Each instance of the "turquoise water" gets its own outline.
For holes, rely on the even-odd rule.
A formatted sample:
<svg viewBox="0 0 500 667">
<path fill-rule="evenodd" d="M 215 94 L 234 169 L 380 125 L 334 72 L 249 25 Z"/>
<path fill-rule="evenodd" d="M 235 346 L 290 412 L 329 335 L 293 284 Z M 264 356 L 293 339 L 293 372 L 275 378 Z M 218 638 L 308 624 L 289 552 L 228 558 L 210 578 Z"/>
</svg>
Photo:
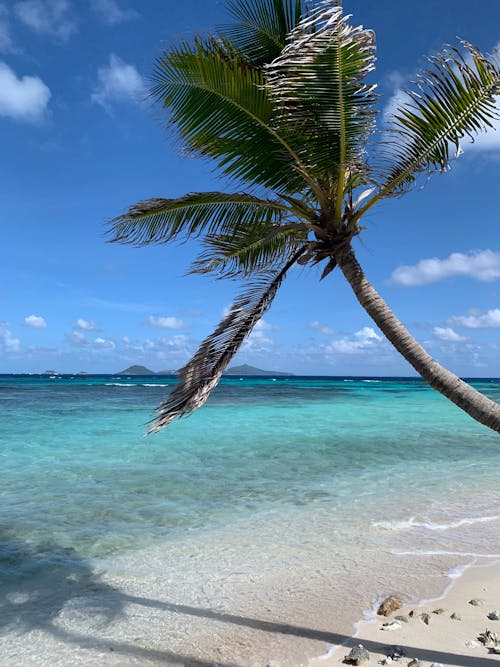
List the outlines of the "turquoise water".
<svg viewBox="0 0 500 667">
<path fill-rule="evenodd" d="M 418 380 L 386 379 L 380 381 L 348 378 L 224 379 L 205 408 L 152 437 L 144 438 L 145 426 L 152 411 L 176 380 L 172 377 L 65 376 L 51 379 L 45 376 L 0 376 L 0 404 L 3 413 L 0 428 L 2 481 L 0 518 L 3 537 L 36 542 L 50 538 L 62 547 L 72 547 L 85 556 L 102 554 L 228 521 L 247 512 L 257 512 L 268 507 L 316 503 L 334 505 L 357 494 L 361 497 L 383 488 L 396 502 L 403 489 L 418 496 L 424 489 L 431 502 L 459 483 L 464 494 L 481 485 L 495 492 L 500 459 L 499 437 L 470 419 Z M 500 381 L 484 380 L 473 384 L 492 398 L 500 401 Z"/>
<path fill-rule="evenodd" d="M 245 522 L 272 516 L 278 528 L 293 516 L 309 517 L 303 526 L 317 520 L 316 533 L 328 532 L 333 560 L 337 549 L 340 567 L 350 568 L 349 554 L 363 550 L 491 554 L 500 549 L 497 543 L 500 509 L 500 442 L 498 436 L 469 418 L 419 380 L 362 378 L 226 378 L 203 409 L 154 436 L 143 437 L 152 411 L 175 382 L 175 377 L 68 376 L 0 376 L 0 430 L 2 483 L 0 490 L 0 575 L 31 574 L 30 563 L 109 557 L 156 545 L 195 540 L 213 530 L 240 531 Z M 476 380 L 472 384 L 492 398 L 500 401 L 500 380 Z"/>
</svg>

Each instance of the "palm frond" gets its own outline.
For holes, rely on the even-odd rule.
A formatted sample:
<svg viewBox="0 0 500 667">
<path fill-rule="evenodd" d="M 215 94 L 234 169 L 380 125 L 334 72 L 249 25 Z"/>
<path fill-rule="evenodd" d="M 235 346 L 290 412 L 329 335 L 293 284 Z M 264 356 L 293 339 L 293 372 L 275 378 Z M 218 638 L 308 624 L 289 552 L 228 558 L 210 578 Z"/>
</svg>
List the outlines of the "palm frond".
<svg viewBox="0 0 500 667">
<path fill-rule="evenodd" d="M 225 174 L 252 184 L 292 194 L 304 188 L 304 180 L 299 172 L 302 166 L 297 154 L 281 135 L 270 125 L 273 109 L 260 71 L 246 64 L 223 45 L 212 40 L 197 41 L 193 44 L 184 43 L 163 54 L 156 63 L 152 96 L 169 112 L 171 121 L 177 128 L 188 149 L 199 156 L 213 158 Z"/>
<path fill-rule="evenodd" d="M 295 249 L 307 239 L 310 226 L 304 223 L 289 223 L 280 225 L 264 223 L 245 227 L 241 227 L 230 234 L 209 235 L 202 241 L 206 249 L 193 264 L 190 272 L 203 274 L 211 272 L 216 273 L 218 278 L 235 277 L 243 278 L 253 274 L 274 271 L 277 265 L 282 265 Z"/>
<path fill-rule="evenodd" d="M 280 56 L 264 69 L 271 100 L 277 108 L 274 121 L 279 132 L 293 132 L 291 143 L 300 147 L 297 151 L 313 175 L 328 174 L 334 178 L 333 191 L 337 198 L 337 214 L 339 219 L 347 170 L 351 174 L 364 169 L 362 164 L 367 136 L 374 130 L 376 98 L 373 87 L 365 82 L 367 75 L 374 69 L 375 53 L 374 32 L 349 25 L 350 16 L 344 16 L 342 6 L 328 1 L 319 3 L 315 10 L 305 17 L 291 33 L 288 44 Z"/>
<path fill-rule="evenodd" d="M 476 48 L 467 42 L 461 41 L 465 54 L 450 46 L 429 59 L 433 68 L 419 76 L 414 90 L 405 91 L 406 100 L 394 111 L 386 145 L 385 155 L 388 165 L 385 171 L 385 180 L 380 188 L 379 197 L 399 194 L 415 181 L 415 177 L 421 172 L 443 171 L 449 168 L 450 150 L 455 154 L 459 149 L 461 141 L 466 137 L 472 140 L 479 133 L 493 126 L 493 121 L 500 117 L 495 99 L 500 93 L 500 69 L 497 63 L 489 60 Z"/>
<path fill-rule="evenodd" d="M 175 199 L 153 199 L 137 203 L 126 212 L 110 221 L 106 233 L 110 237 L 110 241 L 139 247 L 151 244 L 165 244 L 181 236 L 185 239 L 202 234 L 231 233 L 242 227 L 258 224 L 274 224 L 280 222 L 286 214 L 292 210 L 291 206 L 276 200 L 263 200 L 245 193 L 234 193 L 207 192 L 203 193 L 191 193 Z"/>
<path fill-rule="evenodd" d="M 176 418 L 187 415 L 203 405 L 214 387 L 218 384 L 223 372 L 246 338 L 271 305 L 273 299 L 287 272 L 305 250 L 301 247 L 278 272 L 271 276 L 262 276 L 251 284 L 249 288 L 236 299 L 229 313 L 219 324 L 215 331 L 203 341 L 195 355 L 179 372 L 179 382 L 167 398 L 156 410 L 157 415 L 152 421 L 149 433 L 157 432 Z"/>
<path fill-rule="evenodd" d="M 287 37 L 299 22 L 303 8 L 301 0 L 254 0 L 250 2 L 246 0 L 231 0 L 226 4 L 229 12 L 235 20 L 235 23 L 221 27 L 220 31 L 242 55 L 246 61 L 256 67 L 269 63 L 279 55 L 285 46 Z"/>
</svg>

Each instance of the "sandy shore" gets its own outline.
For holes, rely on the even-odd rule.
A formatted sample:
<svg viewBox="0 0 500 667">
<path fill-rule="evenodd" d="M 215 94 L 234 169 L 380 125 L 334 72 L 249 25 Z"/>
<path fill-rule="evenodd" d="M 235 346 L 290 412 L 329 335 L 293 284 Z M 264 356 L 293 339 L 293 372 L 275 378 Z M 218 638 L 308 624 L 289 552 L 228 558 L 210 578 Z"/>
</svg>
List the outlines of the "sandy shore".
<svg viewBox="0 0 500 667">
<path fill-rule="evenodd" d="M 367 667 L 381 664 L 394 645 L 404 648 L 405 655 L 401 660 L 386 663 L 406 666 L 414 659 L 420 659 L 422 667 L 434 664 L 458 667 L 493 667 L 500 664 L 500 655 L 492 655 L 476 639 L 486 629 L 500 633 L 500 621 L 487 620 L 488 613 L 500 608 L 500 565 L 470 568 L 450 586 L 445 597 L 417 605 L 406 605 L 389 617 L 359 622 L 357 635 L 352 638 L 352 622 L 325 592 L 324 582 L 308 580 L 307 586 L 292 585 L 285 571 L 271 581 L 263 572 L 263 580 L 246 578 L 243 563 L 238 573 L 231 570 L 230 554 L 226 552 L 225 573 L 216 584 L 206 585 L 205 564 L 188 550 L 175 556 L 191 562 L 189 574 L 180 579 L 172 577 L 163 553 L 156 554 L 165 570 L 160 578 L 152 551 L 141 568 L 137 564 L 133 580 L 127 569 L 116 568 L 113 572 L 82 570 L 64 578 L 57 567 L 37 590 L 16 590 L 5 596 L 2 621 L 11 629 L 0 637 L 0 664 L 5 667 L 40 667 L 182 665 L 187 667 L 328 667 L 341 664 L 351 648 L 361 643 L 370 653 Z M 395 615 L 408 616 L 409 621 L 394 631 L 380 630 L 383 622 L 391 622 Z M 238 590 L 238 597 L 230 604 L 224 602 L 224 592 Z M 482 600 L 477 607 L 468 603 L 471 599 Z M 365 603 L 368 607 L 374 600 L 367 595 Z M 425 612 L 429 615 L 429 624 L 423 621 Z M 462 620 L 449 618 L 455 612 Z"/>
<path fill-rule="evenodd" d="M 416 659 L 422 667 L 433 664 L 454 667 L 493 667 L 500 664 L 500 656 L 493 653 L 478 640 L 479 635 L 487 630 L 500 634 L 500 620 L 490 620 L 487 614 L 500 609 L 500 565 L 472 567 L 451 584 L 444 597 L 425 602 L 417 606 L 409 603 L 387 617 L 377 616 L 375 620 L 360 622 L 356 636 L 345 645 L 334 650 L 322 659 L 311 661 L 311 667 L 324 667 L 341 664 L 352 648 L 361 644 L 370 654 L 369 661 L 362 663 L 369 667 L 381 664 L 401 664 L 406 666 Z M 393 630 L 382 630 L 383 624 L 393 622 L 396 616 L 403 616 L 408 622 L 401 621 L 399 627 Z M 385 658 L 394 651 L 394 647 L 398 647 L 397 652 L 405 656 L 392 661 Z M 477 601 L 478 605 L 470 604 L 471 600 Z"/>
</svg>

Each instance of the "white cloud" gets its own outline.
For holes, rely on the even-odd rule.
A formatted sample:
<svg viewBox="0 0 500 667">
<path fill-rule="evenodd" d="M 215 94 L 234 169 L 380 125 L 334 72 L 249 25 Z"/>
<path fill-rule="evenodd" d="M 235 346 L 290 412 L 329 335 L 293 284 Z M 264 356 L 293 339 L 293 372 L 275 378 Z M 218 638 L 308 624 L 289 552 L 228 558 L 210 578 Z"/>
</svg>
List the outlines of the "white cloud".
<svg viewBox="0 0 500 667">
<path fill-rule="evenodd" d="M 409 101 L 409 96 L 403 91 L 403 86 L 407 81 L 406 77 L 401 72 L 394 70 L 386 76 L 386 82 L 393 92 L 385 104 L 382 114 L 384 122 L 390 123 L 392 119 L 391 117 L 404 103 Z"/>
<path fill-rule="evenodd" d="M 71 35 L 76 31 L 76 23 L 70 12 L 70 5 L 68 0 L 24 0 L 15 4 L 13 9 L 19 20 L 36 32 L 52 36 L 62 41 L 67 41 Z"/>
<path fill-rule="evenodd" d="M 376 333 L 376 331 L 371 327 L 363 327 L 360 331 L 356 332 L 352 338 L 345 337 L 341 339 L 332 341 L 324 348 L 327 353 L 356 354 L 362 353 L 373 348 L 384 340 L 382 336 Z"/>
<path fill-rule="evenodd" d="M 114 350 L 116 347 L 114 340 L 98 337 L 92 340 L 87 337 L 83 332 L 74 330 L 66 335 L 67 340 L 74 346 L 96 351 L 105 350 Z"/>
<path fill-rule="evenodd" d="M 450 322 L 456 326 L 473 329 L 486 328 L 500 328 L 500 309 L 492 309 L 484 313 L 476 313 L 466 316 L 457 316 L 450 318 Z"/>
<path fill-rule="evenodd" d="M 261 319 L 256 322 L 253 329 L 253 332 L 259 332 L 264 331 L 277 330 L 278 328 L 277 326 L 270 323 L 263 319 Z"/>
<path fill-rule="evenodd" d="M 274 345 L 274 341 L 264 332 L 277 329 L 277 327 L 262 319 L 255 324 L 255 325 L 251 333 L 244 342 L 242 347 L 242 351 L 262 352 L 267 350 Z"/>
<path fill-rule="evenodd" d="M 335 333 L 332 329 L 318 321 L 314 320 L 316 321 L 311 321 L 309 324 L 310 327 L 324 334 L 328 335 L 332 335 Z"/>
<path fill-rule="evenodd" d="M 391 277 L 391 281 L 405 287 L 423 285 L 439 281 L 452 276 L 466 276 L 483 281 L 492 281 L 500 277 L 500 252 L 495 252 L 491 250 L 485 250 L 467 254 L 459 253 L 452 253 L 448 258 L 442 259 L 435 258 L 422 260 L 412 266 L 407 265 L 396 268 Z"/>
<path fill-rule="evenodd" d="M 101 337 L 96 337 L 92 344 L 95 349 L 101 349 L 110 350 L 115 349 L 116 345 L 113 341 L 109 339 L 105 339 Z"/>
<path fill-rule="evenodd" d="M 94 320 L 87 320 L 82 318 L 78 318 L 73 326 L 77 329 L 87 331 L 98 331 L 99 327 Z"/>
<path fill-rule="evenodd" d="M 139 98 L 145 87 L 142 77 L 134 66 L 126 63 L 114 54 L 110 55 L 109 65 L 99 68 L 98 73 L 99 84 L 95 89 L 91 97 L 92 101 L 100 105 L 108 111 L 113 102 L 128 101 L 133 101 L 138 102 Z"/>
<path fill-rule="evenodd" d="M 0 62 L 0 115 L 22 121 L 31 122 L 39 122 L 44 118 L 51 95 L 50 90 L 40 78 L 32 76 L 25 76 L 20 79 L 6 63 Z"/>
<path fill-rule="evenodd" d="M 21 351 L 21 344 L 19 339 L 13 337 L 10 331 L 4 325 L 0 323 L 0 346 L 6 354 L 13 353 L 17 353 Z"/>
<path fill-rule="evenodd" d="M 48 327 L 45 320 L 42 316 L 31 315 L 24 318 L 24 325 L 33 328 L 40 329 L 44 329 Z"/>
<path fill-rule="evenodd" d="M 274 341 L 261 331 L 253 331 L 244 342 L 242 346 L 242 351 L 262 352 L 267 350 L 274 345 Z"/>
<path fill-rule="evenodd" d="M 90 342 L 85 335 L 79 331 L 73 331 L 65 335 L 70 343 L 80 347 L 87 347 L 90 343 Z"/>
<path fill-rule="evenodd" d="M 433 332 L 434 336 L 439 339 L 444 341 L 451 342 L 462 342 L 468 339 L 464 336 L 462 336 L 449 327 L 434 327 Z"/>
<path fill-rule="evenodd" d="M 126 21 L 138 18 L 141 15 L 136 11 L 132 9 L 121 9 L 116 0 L 92 0 L 92 6 L 95 11 L 101 15 L 105 23 L 109 25 L 114 25 Z"/>
<path fill-rule="evenodd" d="M 183 320 L 175 317 L 168 317 L 162 316 L 150 315 L 147 320 L 147 324 L 151 326 L 156 328 L 171 329 L 181 329 L 186 328 L 186 324 Z"/>
<path fill-rule="evenodd" d="M 463 140 L 460 145 L 465 155 L 471 152 L 489 152 L 500 151 L 500 120 L 492 120 L 493 127 L 487 129 L 487 131 L 478 135 L 473 142 L 465 140 Z M 497 110 L 500 114 L 500 105 L 497 104 Z"/>
</svg>

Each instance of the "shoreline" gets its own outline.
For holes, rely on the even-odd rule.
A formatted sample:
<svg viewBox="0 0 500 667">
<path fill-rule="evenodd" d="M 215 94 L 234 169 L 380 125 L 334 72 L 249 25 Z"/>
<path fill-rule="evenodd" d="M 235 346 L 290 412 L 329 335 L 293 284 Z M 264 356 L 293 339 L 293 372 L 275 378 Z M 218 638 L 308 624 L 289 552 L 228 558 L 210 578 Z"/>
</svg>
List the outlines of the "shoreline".
<svg viewBox="0 0 500 667">
<path fill-rule="evenodd" d="M 500 665 L 500 659 L 477 638 L 487 630 L 500 635 L 500 619 L 490 620 L 488 614 L 500 609 L 500 558 L 494 562 L 486 563 L 471 563 L 464 566 L 460 575 L 447 574 L 451 579 L 440 596 L 415 602 L 403 602 L 402 607 L 385 617 L 375 613 L 381 600 L 354 625 L 355 631 L 351 639 L 340 645 L 334 646 L 326 653 L 310 660 L 308 667 L 330 667 L 334 665 L 345 664 L 344 660 L 353 648 L 361 644 L 369 652 L 369 660 L 362 663 L 368 667 L 383 664 L 389 665 L 398 661 L 397 655 L 392 661 L 386 659 L 395 648 L 402 649 L 400 660 L 405 664 L 418 661 L 415 667 L 437 664 L 447 667 L 493 667 L 496 659 Z M 398 621 L 399 627 L 393 630 L 385 631 L 381 629 L 384 623 L 393 623 L 396 617 L 404 617 L 406 621 Z M 470 604 L 471 599 L 480 603 Z"/>
<path fill-rule="evenodd" d="M 362 643 L 370 650 L 371 660 L 364 665 L 374 667 L 383 659 L 385 645 L 407 646 L 409 657 L 398 663 L 406 667 L 411 658 L 423 656 L 422 667 L 430 667 L 433 661 L 452 667 L 494 667 L 496 656 L 488 657 L 485 647 L 466 648 L 465 643 L 487 628 L 500 632 L 500 621 L 488 622 L 484 615 L 500 607 L 500 558 L 497 553 L 469 560 L 418 554 L 403 556 L 385 552 L 388 574 L 384 579 L 367 580 L 368 572 L 332 570 L 316 572 L 308 567 L 307 557 L 317 553 L 317 540 L 304 552 L 304 535 L 290 537 L 282 523 L 282 537 L 276 541 L 276 521 L 234 524 L 229 533 L 219 529 L 171 544 L 162 544 L 108 559 L 98 559 L 68 573 L 56 567 L 46 583 L 31 591 L 32 605 L 17 586 L 14 593 L 6 594 L 19 618 L 29 621 L 25 633 L 16 633 L 16 626 L 0 640 L 0 649 L 5 667 L 66 665 L 125 667 L 153 665 L 178 665 L 197 667 L 328 667 L 340 665 L 352 646 Z M 385 597 L 398 591 L 402 583 L 407 601 L 422 593 L 423 602 L 408 602 L 396 615 L 416 609 L 429 612 L 432 621 L 427 627 L 418 616 L 394 632 L 381 631 L 379 626 L 395 617 L 370 619 L 361 611 L 381 594 Z M 441 636 L 446 628 L 453 633 L 465 631 L 465 637 L 448 637 L 443 645 Z M 474 608 L 466 603 L 472 598 L 485 598 L 485 606 Z M 448 619 L 453 610 L 463 615 L 463 622 Z M 459 656 L 455 661 L 443 661 L 442 653 Z M 432 615 L 439 606 L 450 610 L 448 614 Z M 316 536 L 326 527 L 320 523 L 314 527 Z M 491 600 L 485 596 L 494 587 Z M 327 542 L 327 553 L 331 553 L 331 542 Z M 409 577 L 412 567 L 418 576 Z"/>
</svg>

